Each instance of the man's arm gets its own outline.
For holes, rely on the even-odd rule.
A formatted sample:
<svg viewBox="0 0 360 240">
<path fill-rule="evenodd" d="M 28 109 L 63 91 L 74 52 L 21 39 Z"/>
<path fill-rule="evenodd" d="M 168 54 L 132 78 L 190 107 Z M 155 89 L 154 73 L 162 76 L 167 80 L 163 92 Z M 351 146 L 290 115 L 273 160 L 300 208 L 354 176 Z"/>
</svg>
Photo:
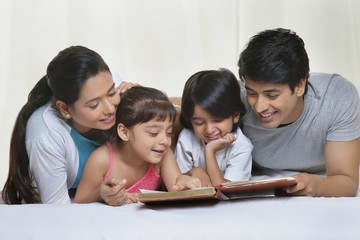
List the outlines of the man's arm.
<svg viewBox="0 0 360 240">
<path fill-rule="evenodd" d="M 311 174 L 302 173 L 294 176 L 299 183 L 295 186 L 287 189 L 287 193 L 294 195 L 299 195 L 325 197 L 351 197 L 355 196 L 357 192 L 359 179 L 360 145 L 360 138 L 354 140 L 345 142 L 331 141 L 326 141 L 325 148 L 325 155 L 324 153 L 327 177 L 323 177 Z"/>
</svg>

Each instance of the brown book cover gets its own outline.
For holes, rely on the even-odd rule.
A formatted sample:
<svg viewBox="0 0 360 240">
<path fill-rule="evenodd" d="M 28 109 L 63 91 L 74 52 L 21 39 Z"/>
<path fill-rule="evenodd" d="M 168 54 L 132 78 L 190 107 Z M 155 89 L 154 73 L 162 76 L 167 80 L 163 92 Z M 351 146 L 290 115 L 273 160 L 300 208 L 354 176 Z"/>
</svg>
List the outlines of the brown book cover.
<svg viewBox="0 0 360 240">
<path fill-rule="evenodd" d="M 290 176 L 285 178 L 277 178 L 261 180 L 237 181 L 232 181 L 224 183 L 215 187 L 207 187 L 195 189 L 172 192 L 148 191 L 139 194 L 139 201 L 147 204 L 152 203 L 188 201 L 211 199 L 216 200 L 226 200 L 238 198 L 263 197 L 275 196 L 275 191 L 282 188 L 294 185 L 296 184 L 296 180 Z"/>
<path fill-rule="evenodd" d="M 286 187 L 296 185 L 296 180 L 292 177 L 286 177 L 284 178 L 276 178 L 260 180 L 238 181 L 226 182 L 216 187 L 219 191 L 221 191 L 225 198 L 232 199 L 238 198 L 257 197 L 262 197 L 273 196 L 275 195 L 275 191 L 280 190 Z"/>
</svg>

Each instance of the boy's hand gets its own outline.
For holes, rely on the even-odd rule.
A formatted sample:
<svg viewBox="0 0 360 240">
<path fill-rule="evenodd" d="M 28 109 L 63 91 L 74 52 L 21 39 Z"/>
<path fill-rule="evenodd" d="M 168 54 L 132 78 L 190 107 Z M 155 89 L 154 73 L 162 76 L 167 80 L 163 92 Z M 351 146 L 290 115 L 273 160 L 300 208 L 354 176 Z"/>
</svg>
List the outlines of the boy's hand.
<svg viewBox="0 0 360 240">
<path fill-rule="evenodd" d="M 215 152 L 227 147 L 235 141 L 237 139 L 230 133 L 229 133 L 224 136 L 224 137 L 211 141 L 210 142 L 206 144 L 205 148 L 214 152 Z"/>
</svg>

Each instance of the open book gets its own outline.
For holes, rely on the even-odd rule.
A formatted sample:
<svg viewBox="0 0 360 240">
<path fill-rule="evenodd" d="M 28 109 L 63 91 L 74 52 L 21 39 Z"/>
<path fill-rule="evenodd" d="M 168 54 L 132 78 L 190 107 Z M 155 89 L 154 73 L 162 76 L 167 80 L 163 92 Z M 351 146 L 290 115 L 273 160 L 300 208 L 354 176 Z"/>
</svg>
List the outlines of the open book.
<svg viewBox="0 0 360 240">
<path fill-rule="evenodd" d="M 155 203 L 179 201 L 212 199 L 217 200 L 226 200 L 239 198 L 260 197 L 264 197 L 275 196 L 275 191 L 283 189 L 285 187 L 296 185 L 296 180 L 292 177 L 287 177 L 285 178 L 277 178 L 261 180 L 237 181 L 232 181 L 224 183 L 214 187 L 206 187 L 175 192 L 150 191 L 146 190 L 142 190 L 142 192 L 139 196 L 139 201 L 143 203 Z"/>
</svg>

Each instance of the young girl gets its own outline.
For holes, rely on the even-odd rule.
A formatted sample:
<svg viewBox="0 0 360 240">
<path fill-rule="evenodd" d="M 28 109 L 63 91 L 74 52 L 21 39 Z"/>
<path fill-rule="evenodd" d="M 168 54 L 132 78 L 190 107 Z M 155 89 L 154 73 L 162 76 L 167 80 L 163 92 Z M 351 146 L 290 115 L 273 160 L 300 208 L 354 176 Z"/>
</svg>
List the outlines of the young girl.
<svg viewBox="0 0 360 240">
<path fill-rule="evenodd" d="M 252 161 L 251 152 L 253 147 L 250 141 L 242 132 L 239 126 L 241 125 L 241 119 L 245 113 L 245 108 L 240 98 L 240 88 L 236 78 L 228 69 L 219 69 L 221 70 L 203 71 L 199 72 L 190 77 L 186 83 L 183 91 L 180 121 L 185 128 L 180 134 L 176 148 L 175 155 L 182 173 L 188 173 L 195 169 L 199 169 L 207 174 L 213 186 L 227 181 L 246 180 L 250 179 Z"/>
<path fill-rule="evenodd" d="M 168 191 L 175 191 L 190 188 L 200 187 L 200 180 L 195 178 L 181 174 L 175 159 L 172 153 L 169 149 L 171 144 L 172 130 L 176 115 L 176 111 L 173 105 L 163 93 L 153 88 L 139 87 L 133 87 L 122 95 L 117 111 L 122 113 L 116 115 L 116 125 L 110 130 L 109 137 L 110 141 L 95 150 L 90 156 L 85 166 L 83 175 L 76 193 L 74 201 L 78 203 L 101 202 L 105 199 L 102 192 L 97 190 L 100 185 L 104 185 L 111 190 L 113 196 L 112 201 L 104 201 L 110 205 L 117 206 L 126 203 L 138 202 L 137 193 L 142 189 L 154 190 L 159 189 L 163 181 Z M 111 179 L 106 184 L 104 179 Z"/>
</svg>

